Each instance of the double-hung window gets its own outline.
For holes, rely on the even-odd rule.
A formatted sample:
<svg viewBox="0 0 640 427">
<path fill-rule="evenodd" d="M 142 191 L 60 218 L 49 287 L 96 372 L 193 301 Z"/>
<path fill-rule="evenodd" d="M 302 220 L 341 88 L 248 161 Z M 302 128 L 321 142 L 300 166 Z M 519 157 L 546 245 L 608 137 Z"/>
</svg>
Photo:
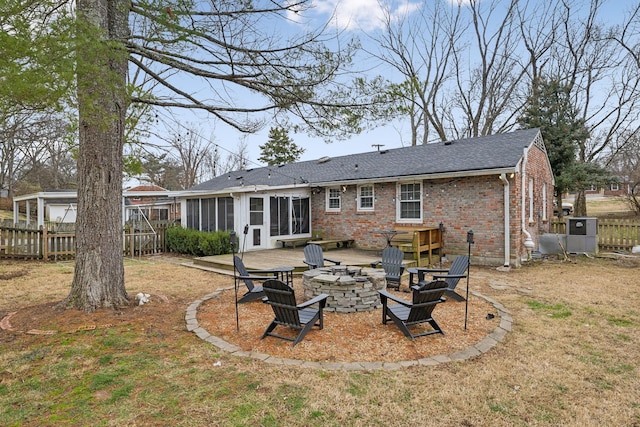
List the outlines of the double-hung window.
<svg viewBox="0 0 640 427">
<path fill-rule="evenodd" d="M 373 185 L 364 185 L 358 187 L 358 191 L 357 206 L 358 211 L 370 211 L 374 210 L 374 189 Z"/>
<path fill-rule="evenodd" d="M 398 196 L 396 205 L 398 222 L 421 222 L 422 218 L 422 185 L 421 182 L 413 183 L 398 184 L 397 191 Z"/>
<path fill-rule="evenodd" d="M 336 212 L 340 211 L 341 207 L 341 195 L 340 188 L 337 187 L 333 188 L 328 188 L 326 192 L 326 211 L 332 212 Z"/>
</svg>

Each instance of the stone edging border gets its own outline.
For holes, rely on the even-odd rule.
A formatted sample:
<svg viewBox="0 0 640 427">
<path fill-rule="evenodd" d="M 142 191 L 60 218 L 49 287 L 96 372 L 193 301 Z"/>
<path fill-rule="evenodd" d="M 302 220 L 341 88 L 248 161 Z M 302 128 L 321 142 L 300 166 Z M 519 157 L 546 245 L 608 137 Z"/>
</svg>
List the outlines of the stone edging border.
<svg viewBox="0 0 640 427">
<path fill-rule="evenodd" d="M 225 290 L 233 289 L 233 287 L 219 289 L 193 302 L 187 308 L 185 318 L 187 330 L 194 333 L 201 339 L 234 356 L 252 358 L 268 363 L 280 365 L 297 366 L 308 368 L 330 370 L 394 370 L 411 366 L 431 366 L 454 361 L 462 361 L 476 357 L 487 352 L 501 342 L 512 329 L 513 319 L 510 312 L 500 303 L 490 298 L 471 290 L 470 293 L 477 297 L 481 298 L 492 304 L 497 311 L 500 318 L 500 324 L 488 335 L 479 342 L 460 351 L 446 355 L 439 355 L 413 360 L 394 362 L 317 362 L 286 358 L 275 357 L 268 354 L 244 351 L 239 347 L 229 343 L 211 334 L 199 326 L 197 318 L 197 309 L 203 302 L 213 298 Z"/>
</svg>

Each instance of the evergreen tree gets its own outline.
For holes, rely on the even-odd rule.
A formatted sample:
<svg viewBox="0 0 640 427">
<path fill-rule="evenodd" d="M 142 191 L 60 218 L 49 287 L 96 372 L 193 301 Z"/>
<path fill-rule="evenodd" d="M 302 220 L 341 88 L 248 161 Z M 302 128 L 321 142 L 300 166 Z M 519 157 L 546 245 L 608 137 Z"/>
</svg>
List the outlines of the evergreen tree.
<svg viewBox="0 0 640 427">
<path fill-rule="evenodd" d="M 524 112 L 518 121 L 521 126 L 528 128 L 539 128 L 543 137 L 554 176 L 557 205 L 562 207 L 562 194 L 574 188 L 575 173 L 577 169 L 576 156 L 579 141 L 583 141 L 589 138 L 589 133 L 585 125 L 584 120 L 580 118 L 576 107 L 571 102 L 569 88 L 558 81 L 553 79 L 549 80 L 539 79 L 533 83 L 531 94 Z M 563 211 L 559 209 L 561 216 Z"/>
<path fill-rule="evenodd" d="M 277 127 L 270 129 L 268 142 L 263 145 L 260 145 L 261 155 L 258 159 L 260 161 L 266 163 L 270 166 L 275 165 L 290 163 L 297 161 L 304 152 L 305 150 L 294 143 L 292 139 L 290 138 L 286 129 Z"/>
</svg>

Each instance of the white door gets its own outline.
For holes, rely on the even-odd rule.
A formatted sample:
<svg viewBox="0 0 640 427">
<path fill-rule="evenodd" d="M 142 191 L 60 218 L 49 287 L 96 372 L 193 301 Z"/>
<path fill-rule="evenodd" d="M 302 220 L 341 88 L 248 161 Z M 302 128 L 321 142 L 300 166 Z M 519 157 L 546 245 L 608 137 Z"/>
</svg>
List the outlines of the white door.
<svg viewBox="0 0 640 427">
<path fill-rule="evenodd" d="M 246 238 L 247 245 L 247 249 L 251 250 L 267 248 L 267 234 L 265 208 L 267 204 L 265 196 L 249 197 L 249 221 Z"/>
</svg>

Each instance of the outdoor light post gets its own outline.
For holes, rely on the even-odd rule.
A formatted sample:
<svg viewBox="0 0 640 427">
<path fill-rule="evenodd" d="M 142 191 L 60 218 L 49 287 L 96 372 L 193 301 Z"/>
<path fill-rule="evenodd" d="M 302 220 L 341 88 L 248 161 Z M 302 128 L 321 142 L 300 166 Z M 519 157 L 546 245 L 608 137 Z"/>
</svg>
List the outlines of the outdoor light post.
<svg viewBox="0 0 640 427">
<path fill-rule="evenodd" d="M 234 263 L 233 270 L 234 280 L 235 302 L 235 307 L 236 321 L 237 331 L 239 331 L 239 325 L 238 302 L 238 283 L 235 265 L 235 253 L 236 233 L 233 229 L 230 233 L 230 243 L 232 251 L 233 263 Z"/>
<path fill-rule="evenodd" d="M 443 246 L 443 240 L 444 226 L 443 222 L 440 222 L 439 225 L 439 268 L 442 268 L 442 264 Z"/>
<path fill-rule="evenodd" d="M 467 330 L 468 305 L 469 291 L 469 286 L 470 264 L 471 246 L 474 242 L 474 234 L 472 230 L 469 230 L 467 233 L 468 253 L 467 277 L 467 284 L 465 304 L 465 314 L 464 329 Z"/>
</svg>

